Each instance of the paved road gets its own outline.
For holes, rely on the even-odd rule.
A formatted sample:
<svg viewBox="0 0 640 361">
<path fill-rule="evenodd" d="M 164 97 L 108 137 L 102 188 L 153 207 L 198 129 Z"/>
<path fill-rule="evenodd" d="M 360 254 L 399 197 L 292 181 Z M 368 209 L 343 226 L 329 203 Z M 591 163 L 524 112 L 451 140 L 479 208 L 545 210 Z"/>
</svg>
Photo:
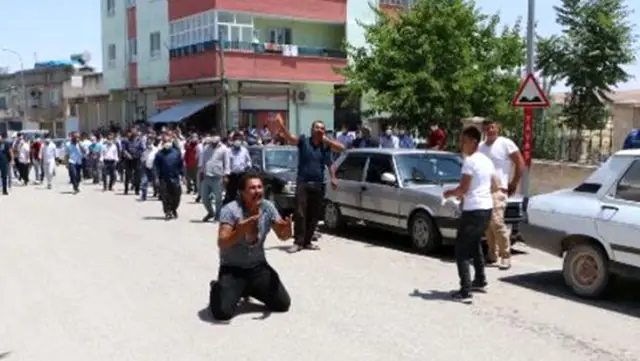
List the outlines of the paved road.
<svg viewBox="0 0 640 361">
<path fill-rule="evenodd" d="M 201 207 L 185 199 L 179 221 L 162 222 L 159 202 L 138 203 L 132 196 L 105 194 L 87 185 L 79 195 L 61 194 L 69 188 L 62 179 L 54 190 L 15 187 L 12 196 L 0 198 L 0 221 L 3 231 L 0 241 L 0 358 L 7 351 L 6 360 L 122 361 L 201 360 L 323 360 L 356 361 L 428 360 L 498 360 L 537 361 L 640 360 L 640 316 L 639 293 L 631 294 L 624 290 L 639 284 L 624 285 L 611 303 L 586 304 L 569 298 L 559 284 L 558 260 L 532 251 L 517 256 L 512 271 L 490 270 L 491 292 L 476 298 L 472 306 L 451 302 L 447 294 L 457 283 L 454 265 L 445 257 L 441 259 L 412 254 L 402 248 L 403 239 L 364 231 L 368 243 L 325 235 L 321 241 L 322 252 L 284 253 L 278 240 L 270 239 L 268 257 L 280 273 L 294 300 L 289 314 L 264 314 L 261 309 L 251 308 L 228 325 L 212 324 L 205 310 L 209 282 L 216 272 L 215 225 L 197 223 L 203 214 Z"/>
</svg>

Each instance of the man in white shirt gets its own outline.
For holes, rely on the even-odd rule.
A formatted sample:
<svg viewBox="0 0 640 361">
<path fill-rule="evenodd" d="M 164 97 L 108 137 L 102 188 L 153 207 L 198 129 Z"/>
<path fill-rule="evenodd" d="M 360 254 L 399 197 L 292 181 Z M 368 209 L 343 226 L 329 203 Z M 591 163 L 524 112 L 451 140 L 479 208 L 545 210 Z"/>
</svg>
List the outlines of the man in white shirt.
<svg viewBox="0 0 640 361">
<path fill-rule="evenodd" d="M 482 249 L 482 239 L 492 214 L 493 203 L 492 190 L 497 186 L 495 178 L 495 169 L 490 159 L 478 150 L 482 135 L 479 129 L 473 126 L 463 129 L 461 136 L 461 144 L 462 152 L 465 157 L 462 168 L 462 175 L 459 187 L 444 192 L 443 197 L 448 198 L 453 196 L 462 199 L 462 211 L 459 221 L 455 246 L 455 254 L 458 272 L 460 279 L 460 290 L 451 295 L 456 299 L 466 302 L 470 302 L 472 297 L 471 290 L 483 291 L 487 284 Z M 471 280 L 469 260 L 473 260 L 474 270 L 474 281 Z"/>
<path fill-rule="evenodd" d="M 479 147 L 479 151 L 491 159 L 496 170 L 496 176 L 499 183 L 498 189 L 493 194 L 494 207 L 490 223 L 486 231 L 486 237 L 488 246 L 487 263 L 493 264 L 499 261 L 499 268 L 505 270 L 511 268 L 510 253 L 510 228 L 505 225 L 504 218 L 508 197 L 514 194 L 517 189 L 525 167 L 522 155 L 514 142 L 510 139 L 499 135 L 500 125 L 497 121 L 487 120 L 482 123 L 486 139 Z"/>
<path fill-rule="evenodd" d="M 44 173 L 44 177 L 46 181 L 48 190 L 52 188 L 52 181 L 55 173 L 56 161 L 56 145 L 52 142 L 50 138 L 45 138 L 44 144 L 40 147 L 40 157 Z"/>
<path fill-rule="evenodd" d="M 29 184 L 29 179 L 31 160 L 31 149 L 30 142 L 26 140 L 22 140 L 18 147 L 17 166 L 21 181 L 23 181 L 25 186 Z"/>
<path fill-rule="evenodd" d="M 116 173 L 119 160 L 119 150 L 115 140 L 115 137 L 113 133 L 109 133 L 106 140 L 105 140 L 101 150 L 101 159 L 103 166 L 102 181 L 103 179 L 103 191 L 112 191 L 114 185 L 116 181 Z"/>
<path fill-rule="evenodd" d="M 382 148 L 399 148 L 399 140 L 397 136 L 393 134 L 393 129 L 391 126 L 387 126 L 385 130 L 384 135 L 381 136 L 379 142 L 379 147 Z"/>
<path fill-rule="evenodd" d="M 146 201 L 148 192 L 148 188 L 150 183 L 152 184 L 154 197 L 157 196 L 157 189 L 155 181 L 154 168 L 154 163 L 155 159 L 158 149 L 154 144 L 154 140 L 150 138 L 146 142 L 146 148 L 141 157 L 141 161 L 143 169 L 142 171 L 141 186 L 141 201 Z"/>
</svg>

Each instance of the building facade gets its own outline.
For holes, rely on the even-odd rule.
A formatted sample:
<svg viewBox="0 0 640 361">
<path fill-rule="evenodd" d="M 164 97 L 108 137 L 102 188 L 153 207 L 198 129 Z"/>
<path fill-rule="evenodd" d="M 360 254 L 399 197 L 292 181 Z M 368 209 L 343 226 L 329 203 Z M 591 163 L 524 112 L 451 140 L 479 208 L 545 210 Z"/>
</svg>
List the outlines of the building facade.
<svg viewBox="0 0 640 361">
<path fill-rule="evenodd" d="M 74 71 L 73 67 L 59 66 L 52 67 L 39 67 L 9 74 L 0 74 L 0 132 L 11 131 L 17 131 L 25 129 L 44 129 L 55 133 L 57 129 L 62 129 L 67 113 L 68 108 L 62 96 L 62 84 L 68 80 Z"/>
<path fill-rule="evenodd" d="M 245 0 L 218 0 L 210 2 L 190 0 L 143 1 L 127 0 L 102 0 L 102 37 L 104 82 L 110 92 L 125 92 L 130 102 L 126 117 L 138 119 L 150 117 L 166 108 L 191 99 L 210 98 L 216 105 L 216 113 L 226 129 L 249 125 L 260 126 L 271 115 L 279 111 L 288 121 L 289 128 L 296 133 L 305 133 L 314 120 L 320 119 L 333 127 L 336 104 L 334 88 L 345 80 L 335 70 L 348 64 L 344 50 L 345 41 L 354 45 L 365 45 L 364 32 L 359 23 L 375 21 L 375 14 L 368 1 L 348 0 L 267 0 L 258 2 Z"/>
</svg>

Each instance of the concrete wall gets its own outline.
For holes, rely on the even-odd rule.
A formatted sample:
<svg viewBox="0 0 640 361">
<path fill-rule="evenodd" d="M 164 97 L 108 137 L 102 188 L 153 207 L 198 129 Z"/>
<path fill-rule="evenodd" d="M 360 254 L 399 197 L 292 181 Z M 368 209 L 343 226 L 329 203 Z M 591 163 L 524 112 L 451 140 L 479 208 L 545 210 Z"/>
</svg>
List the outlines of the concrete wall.
<svg viewBox="0 0 640 361">
<path fill-rule="evenodd" d="M 136 3 L 137 47 L 137 70 L 138 86 L 143 87 L 155 85 L 166 84 L 169 82 L 169 56 L 170 34 L 167 1 L 139 1 Z M 150 52 L 150 34 L 154 32 L 160 32 L 161 43 L 160 52 L 160 56 L 151 59 Z"/>
<path fill-rule="evenodd" d="M 531 173 L 531 194 L 545 193 L 560 189 L 573 187 L 579 184 L 599 166 L 584 165 L 575 163 L 547 161 L 539 160 L 534 160 L 532 164 Z"/>
<path fill-rule="evenodd" d="M 102 55 L 102 66 L 105 82 L 107 89 L 122 89 L 126 87 L 128 71 L 128 63 L 126 60 L 127 31 L 126 8 L 126 1 L 115 1 L 115 12 L 113 16 L 107 15 L 107 0 L 100 0 L 101 13 Z M 116 60 L 112 67 L 109 65 L 108 56 L 108 50 L 109 44 L 115 44 L 116 50 Z"/>
</svg>

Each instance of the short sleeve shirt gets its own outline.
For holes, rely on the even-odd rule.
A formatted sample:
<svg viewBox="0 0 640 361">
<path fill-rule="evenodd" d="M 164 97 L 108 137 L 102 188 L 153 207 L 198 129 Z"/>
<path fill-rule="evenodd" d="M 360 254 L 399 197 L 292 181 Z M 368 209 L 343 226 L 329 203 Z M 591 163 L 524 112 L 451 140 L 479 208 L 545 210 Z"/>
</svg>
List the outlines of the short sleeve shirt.
<svg viewBox="0 0 640 361">
<path fill-rule="evenodd" d="M 509 183 L 513 167 L 510 155 L 519 150 L 517 146 L 511 139 L 500 136 L 490 145 L 483 142 L 479 147 L 479 151 L 491 159 L 496 170 L 496 175 L 501 187 L 506 188 Z"/>
<path fill-rule="evenodd" d="M 220 262 L 222 266 L 228 266 L 244 268 L 252 268 L 266 262 L 264 247 L 264 243 L 273 223 L 279 220 L 280 216 L 274 204 L 268 200 L 262 200 L 260 204 L 260 217 L 258 221 L 258 228 L 257 241 L 253 243 L 249 242 L 245 237 L 240 238 L 237 243 L 227 248 L 220 249 Z M 249 217 L 248 210 L 242 205 L 241 201 L 233 201 L 222 208 L 220 214 L 220 224 L 227 224 L 235 227 L 238 222 Z"/>
</svg>

